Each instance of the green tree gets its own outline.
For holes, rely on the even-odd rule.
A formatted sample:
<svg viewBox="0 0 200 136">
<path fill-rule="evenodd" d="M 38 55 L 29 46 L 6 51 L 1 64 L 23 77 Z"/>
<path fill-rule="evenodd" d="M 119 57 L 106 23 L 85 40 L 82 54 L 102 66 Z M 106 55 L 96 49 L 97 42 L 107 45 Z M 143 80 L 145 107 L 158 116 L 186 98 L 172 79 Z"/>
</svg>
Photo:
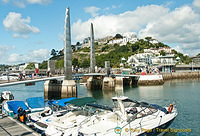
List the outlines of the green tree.
<svg viewBox="0 0 200 136">
<path fill-rule="evenodd" d="M 123 38 L 123 36 L 119 34 L 116 34 L 114 38 L 119 39 Z"/>
<path fill-rule="evenodd" d="M 55 67 L 58 69 L 60 69 L 64 67 L 64 59 L 59 59 L 61 60 L 57 60 L 55 64 Z"/>
<path fill-rule="evenodd" d="M 57 52 L 59 52 L 54 49 L 52 49 L 51 52 L 50 56 L 51 54 L 53 57 L 57 56 Z"/>
<path fill-rule="evenodd" d="M 32 69 L 30 70 L 35 69 L 35 63 L 32 62 L 28 64 L 25 69 Z"/>
<path fill-rule="evenodd" d="M 79 66 L 79 62 L 77 58 L 73 58 L 72 60 L 72 64 L 75 68 L 75 66 Z"/>
<path fill-rule="evenodd" d="M 88 68 L 90 66 L 90 62 L 89 59 L 82 59 L 84 60 L 80 63 L 80 67 L 83 68 Z"/>
<path fill-rule="evenodd" d="M 48 61 L 43 61 L 43 62 L 39 64 L 39 69 L 47 69 L 47 65 Z"/>
<path fill-rule="evenodd" d="M 81 49 L 81 51 L 86 52 L 90 52 L 90 48 L 86 47 L 85 47 Z"/>
<path fill-rule="evenodd" d="M 151 38 L 153 37 L 145 37 L 145 38 L 148 42 L 153 39 Z"/>
<path fill-rule="evenodd" d="M 63 56 L 64 54 L 64 48 L 62 51 L 61 49 L 58 53 L 58 55 Z"/>
<path fill-rule="evenodd" d="M 80 45 L 80 42 L 77 42 L 76 45 Z"/>
<path fill-rule="evenodd" d="M 166 54 L 167 53 L 163 50 L 160 51 L 161 56 L 165 56 Z"/>
</svg>

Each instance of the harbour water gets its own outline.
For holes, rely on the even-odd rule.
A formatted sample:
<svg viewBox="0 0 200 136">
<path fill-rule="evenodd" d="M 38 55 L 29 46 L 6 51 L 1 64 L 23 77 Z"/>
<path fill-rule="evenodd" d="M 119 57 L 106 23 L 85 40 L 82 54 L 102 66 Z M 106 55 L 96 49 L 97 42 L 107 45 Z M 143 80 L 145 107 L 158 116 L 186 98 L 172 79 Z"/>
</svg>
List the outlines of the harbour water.
<svg viewBox="0 0 200 136">
<path fill-rule="evenodd" d="M 123 95 L 135 100 L 158 104 L 164 106 L 168 106 L 168 104 L 175 102 L 177 106 L 178 110 L 178 115 L 170 127 L 174 130 L 180 131 L 185 130 L 191 129 L 191 132 L 179 132 L 174 134 L 178 136 L 187 135 L 195 136 L 200 134 L 200 105 L 200 80 L 194 79 L 188 80 L 173 80 L 165 82 L 165 84 L 160 86 L 144 86 L 126 87 L 122 90 L 112 91 L 104 91 L 98 90 L 88 91 L 86 87 L 78 84 L 78 97 L 87 96 L 91 96 L 97 99 L 97 103 L 102 104 L 111 105 L 112 103 L 111 97 L 118 95 Z M 33 86 L 26 86 L 22 84 L 13 86 L 5 87 L 0 87 L 0 92 L 7 90 L 11 91 L 14 95 L 16 99 L 20 100 L 24 100 L 29 97 L 44 96 L 43 90 L 43 86 L 44 82 L 38 82 Z"/>
</svg>

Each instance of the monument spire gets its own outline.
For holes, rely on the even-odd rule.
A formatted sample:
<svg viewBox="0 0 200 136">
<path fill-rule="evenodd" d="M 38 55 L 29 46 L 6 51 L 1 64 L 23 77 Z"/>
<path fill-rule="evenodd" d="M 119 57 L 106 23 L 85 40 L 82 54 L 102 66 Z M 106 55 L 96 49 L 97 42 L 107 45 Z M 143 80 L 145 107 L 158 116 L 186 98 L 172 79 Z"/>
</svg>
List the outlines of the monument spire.
<svg viewBox="0 0 200 136">
<path fill-rule="evenodd" d="M 70 24 L 70 11 L 68 6 L 66 9 L 65 19 L 64 32 L 64 80 L 72 80 L 72 56 L 71 43 L 71 39 Z"/>
<path fill-rule="evenodd" d="M 95 51 L 94 40 L 94 36 L 93 25 L 91 22 L 91 31 L 90 36 L 91 34 L 90 39 L 90 73 L 95 73 Z"/>
</svg>

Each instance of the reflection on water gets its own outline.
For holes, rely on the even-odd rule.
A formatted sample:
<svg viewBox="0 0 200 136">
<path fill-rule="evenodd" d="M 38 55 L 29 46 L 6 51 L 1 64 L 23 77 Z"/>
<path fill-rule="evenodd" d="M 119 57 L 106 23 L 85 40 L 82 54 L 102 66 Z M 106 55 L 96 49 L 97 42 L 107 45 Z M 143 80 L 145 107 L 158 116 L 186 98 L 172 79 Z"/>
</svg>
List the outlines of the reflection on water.
<svg viewBox="0 0 200 136">
<path fill-rule="evenodd" d="M 199 97 L 200 95 L 200 80 L 193 80 L 174 80 L 165 82 L 165 84 L 161 86 L 141 86 L 123 87 L 117 86 L 114 91 L 110 91 L 94 90 L 88 91 L 86 87 L 78 84 L 77 87 L 78 93 L 78 97 L 91 96 L 95 98 L 99 104 L 112 105 L 112 99 L 111 101 L 112 96 L 122 96 L 120 95 L 128 96 L 129 98 L 141 101 L 145 101 L 145 102 L 158 104 L 163 106 L 167 104 L 167 105 L 175 101 L 178 109 L 178 115 L 177 117 L 170 127 L 177 129 L 192 129 L 192 133 L 184 133 L 172 134 L 175 135 L 191 135 L 191 136 L 200 134 L 200 130 L 199 126 L 200 122 L 200 107 L 199 109 L 200 101 Z M 0 92 L 7 90 L 12 91 L 16 99 L 24 100 L 29 97 L 40 96 L 44 96 L 43 87 L 44 82 L 37 82 L 35 86 L 18 85 L 7 87 L 1 87 Z M 172 135 L 171 133 L 166 135 Z"/>
</svg>

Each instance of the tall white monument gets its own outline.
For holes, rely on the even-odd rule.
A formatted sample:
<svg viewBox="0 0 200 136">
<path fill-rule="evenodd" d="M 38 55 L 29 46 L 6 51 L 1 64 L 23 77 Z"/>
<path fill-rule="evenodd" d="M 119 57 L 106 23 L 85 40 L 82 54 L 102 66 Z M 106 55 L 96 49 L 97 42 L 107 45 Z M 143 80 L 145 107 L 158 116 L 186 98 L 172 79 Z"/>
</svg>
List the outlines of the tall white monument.
<svg viewBox="0 0 200 136">
<path fill-rule="evenodd" d="M 64 31 L 64 71 L 64 80 L 62 81 L 53 80 L 49 80 L 44 83 L 44 93 L 45 99 L 55 99 L 54 97 L 66 98 L 71 97 L 77 97 L 77 91 L 76 84 L 74 80 L 72 80 L 72 58 L 71 41 L 70 23 L 70 15 L 69 8 L 66 8 L 65 20 Z"/>
<path fill-rule="evenodd" d="M 91 22 L 91 29 L 90 36 L 91 34 L 90 39 L 90 73 L 95 73 L 95 64 L 96 66 L 95 61 L 95 51 L 94 40 L 94 36 L 93 25 Z"/>
</svg>

